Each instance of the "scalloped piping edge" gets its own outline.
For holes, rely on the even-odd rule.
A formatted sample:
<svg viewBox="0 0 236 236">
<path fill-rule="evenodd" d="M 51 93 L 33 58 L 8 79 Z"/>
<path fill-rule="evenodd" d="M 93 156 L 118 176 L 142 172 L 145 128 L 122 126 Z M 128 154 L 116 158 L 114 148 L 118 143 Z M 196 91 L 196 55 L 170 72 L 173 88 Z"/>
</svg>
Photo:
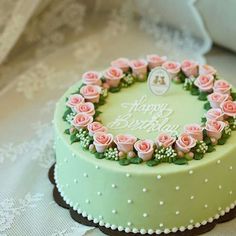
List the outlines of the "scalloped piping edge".
<svg viewBox="0 0 236 236">
<path fill-rule="evenodd" d="M 191 230 L 194 228 L 198 228 L 202 225 L 206 225 L 208 222 L 211 223 L 216 219 L 219 219 L 221 215 L 222 216 L 223 216 L 236 206 L 236 199 L 232 204 L 231 202 L 230 206 L 225 208 L 225 210 L 221 210 L 219 215 L 218 212 L 215 216 L 201 222 L 198 222 L 193 225 L 193 224 L 188 225 L 187 227 L 183 226 L 179 227 L 174 227 L 171 229 L 167 228 L 163 229 L 157 229 L 155 230 L 151 229 L 145 230 L 147 229 L 140 229 L 127 227 L 119 226 L 113 224 L 107 223 L 92 216 L 84 211 L 83 211 L 78 207 L 78 203 L 75 204 L 67 198 L 59 185 L 58 180 L 56 175 L 56 171 L 57 169 L 55 164 L 54 175 L 54 179 L 59 192 L 64 201 L 75 211 L 79 214 L 80 214 L 84 217 L 86 217 L 89 221 L 93 221 L 93 223 L 98 224 L 107 228 L 111 228 L 113 230 L 123 231 L 127 233 L 131 233 L 130 232 L 134 233 L 147 234 L 151 234 L 149 235 L 156 233 L 156 234 L 160 234 L 162 233 L 167 234 L 172 232 L 175 233 L 178 231 L 182 232 L 186 230 Z"/>
</svg>

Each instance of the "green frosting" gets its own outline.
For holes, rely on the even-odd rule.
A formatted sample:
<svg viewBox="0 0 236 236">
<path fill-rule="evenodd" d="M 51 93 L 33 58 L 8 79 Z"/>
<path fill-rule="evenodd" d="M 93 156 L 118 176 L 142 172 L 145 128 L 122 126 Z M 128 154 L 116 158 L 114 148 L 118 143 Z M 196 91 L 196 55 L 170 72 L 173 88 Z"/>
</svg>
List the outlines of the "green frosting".
<svg viewBox="0 0 236 236">
<path fill-rule="evenodd" d="M 236 135 L 234 131 L 225 145 L 218 146 L 216 151 L 208 154 L 200 161 L 194 160 L 185 165 L 177 165 L 165 163 L 151 169 L 145 164 L 121 166 L 115 162 L 104 159 L 98 159 L 88 151 L 84 152 L 78 143 L 71 144 L 70 136 L 63 132 L 70 126 L 62 120 L 65 109 L 65 98 L 74 91 L 80 85 L 76 84 L 67 91 L 57 104 L 54 120 L 55 131 L 56 169 L 55 175 L 58 187 L 65 200 L 75 209 L 79 209 L 90 217 L 116 226 L 149 230 L 178 228 L 182 226 L 195 225 L 218 215 L 223 210 L 227 210 L 236 200 L 235 170 L 236 166 Z M 181 86 L 172 85 L 169 93 L 162 97 L 156 97 L 150 94 L 144 83 L 135 85 L 109 97 L 107 104 L 102 107 L 102 117 L 104 124 L 109 122 L 122 111 L 119 107 L 121 102 L 131 101 L 145 91 L 151 102 L 157 99 L 162 103 L 168 103 L 174 112 L 170 121 L 174 124 L 179 124 L 182 129 L 183 124 L 199 122 L 203 113 L 202 103 L 182 90 Z M 140 137 L 156 138 L 156 134 L 137 131 L 136 135 Z M 142 114 L 136 114 L 141 120 Z M 121 95 L 127 92 L 126 97 Z M 111 114 L 113 111 L 117 115 Z"/>
</svg>

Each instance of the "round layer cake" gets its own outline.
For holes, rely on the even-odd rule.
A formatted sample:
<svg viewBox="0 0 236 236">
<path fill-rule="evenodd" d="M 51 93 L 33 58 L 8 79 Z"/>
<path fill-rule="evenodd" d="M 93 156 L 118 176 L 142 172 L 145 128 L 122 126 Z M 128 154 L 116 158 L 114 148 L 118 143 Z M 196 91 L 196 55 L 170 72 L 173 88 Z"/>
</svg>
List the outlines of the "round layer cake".
<svg viewBox="0 0 236 236">
<path fill-rule="evenodd" d="M 139 60 L 129 61 L 123 58 L 112 62 L 112 66 L 101 73 L 91 71 L 84 74 L 81 81 L 70 88 L 62 97 L 57 104 L 54 119 L 56 160 L 55 175 L 56 184 L 63 199 L 75 210 L 92 221 L 113 230 L 145 234 L 162 233 L 190 230 L 218 218 L 235 207 L 236 201 L 236 145 L 236 122 L 235 118 L 236 110 L 235 95 L 232 91 L 231 85 L 220 79 L 214 68 L 206 65 L 199 65 L 192 61 L 185 61 L 181 64 L 156 55 L 149 55 L 146 60 Z M 150 88 L 150 78 L 155 82 L 155 86 L 165 86 L 163 95 L 156 95 Z M 149 77 L 156 69 L 163 70 L 168 73 L 167 77 L 159 76 Z"/>
</svg>

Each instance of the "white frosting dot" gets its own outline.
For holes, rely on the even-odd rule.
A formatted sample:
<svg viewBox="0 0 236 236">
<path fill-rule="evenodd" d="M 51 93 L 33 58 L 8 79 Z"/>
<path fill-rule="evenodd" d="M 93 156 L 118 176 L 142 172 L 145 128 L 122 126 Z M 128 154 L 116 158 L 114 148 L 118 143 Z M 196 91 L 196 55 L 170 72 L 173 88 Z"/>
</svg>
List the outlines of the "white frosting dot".
<svg viewBox="0 0 236 236">
<path fill-rule="evenodd" d="M 206 184 L 208 181 L 207 177 L 204 181 Z"/>
<path fill-rule="evenodd" d="M 218 211 L 221 211 L 222 209 L 222 207 L 218 207 Z"/>
<path fill-rule="evenodd" d="M 112 188 L 117 188 L 117 185 L 113 184 L 112 185 L 111 184 Z"/>
<path fill-rule="evenodd" d="M 162 223 L 160 223 L 159 226 L 162 227 L 165 225 Z"/>
<path fill-rule="evenodd" d="M 134 202 L 130 199 L 128 199 L 127 203 L 128 201 L 128 204 L 132 204 L 130 203 Z"/>
<path fill-rule="evenodd" d="M 203 206 L 206 208 L 208 208 L 208 205 L 206 204 Z"/>
<path fill-rule="evenodd" d="M 75 157 L 76 156 L 75 153 L 72 153 L 72 157 Z"/>
<path fill-rule="evenodd" d="M 115 225 L 111 225 L 111 229 L 114 230 L 118 227 Z"/>
<path fill-rule="evenodd" d="M 134 233 L 138 233 L 138 229 L 137 228 L 133 228 L 132 232 Z"/>
<path fill-rule="evenodd" d="M 118 231 L 123 231 L 123 227 L 122 226 L 118 226 Z"/>
<path fill-rule="evenodd" d="M 78 183 L 78 179 L 74 179 L 74 183 Z"/>
<path fill-rule="evenodd" d="M 127 225 L 130 226 L 133 224 L 131 222 L 127 222 Z"/>
<path fill-rule="evenodd" d="M 193 170 L 190 170 L 189 173 L 191 176 L 193 174 Z"/>
<path fill-rule="evenodd" d="M 217 164 L 220 164 L 221 162 L 221 160 L 217 160 Z"/>
<path fill-rule="evenodd" d="M 88 177 L 88 174 L 86 173 L 83 174 L 84 177 Z"/>
<path fill-rule="evenodd" d="M 190 224 L 193 224 L 194 222 L 194 220 L 192 218 L 190 221 Z"/>
<path fill-rule="evenodd" d="M 165 230 L 164 228 L 164 233 L 167 234 L 169 234 L 171 232 L 170 229 L 166 228 Z"/>
<path fill-rule="evenodd" d="M 162 233 L 162 230 L 158 229 L 157 229 L 155 233 L 159 235 L 160 234 Z"/>
<path fill-rule="evenodd" d="M 127 233 L 131 232 L 131 229 L 127 227 L 125 229 L 126 234 Z"/>
<path fill-rule="evenodd" d="M 183 226 L 182 226 L 179 228 L 181 232 L 185 231 L 186 228 Z"/>
<path fill-rule="evenodd" d="M 100 196 L 103 194 L 101 192 L 97 192 L 97 195 Z"/>
<path fill-rule="evenodd" d="M 145 188 L 142 189 L 143 192 L 147 192 L 147 189 Z"/>
<path fill-rule="evenodd" d="M 164 205 L 164 202 L 162 201 L 159 202 L 160 205 Z"/>
<path fill-rule="evenodd" d="M 112 211 L 113 214 L 116 214 L 117 212 L 114 208 Z"/>
<path fill-rule="evenodd" d="M 143 217 L 147 218 L 146 217 L 149 215 L 147 213 L 143 213 Z"/>
<path fill-rule="evenodd" d="M 68 182 L 65 186 L 68 188 L 69 186 Z"/>
<path fill-rule="evenodd" d="M 178 191 L 180 188 L 180 186 L 176 186 L 175 189 Z"/>
<path fill-rule="evenodd" d="M 150 235 L 154 233 L 155 232 L 151 229 L 149 229 L 148 231 L 148 235 L 149 233 Z"/>
<path fill-rule="evenodd" d="M 99 215 L 98 219 L 99 217 L 99 219 L 103 219 L 103 216 Z"/>
<path fill-rule="evenodd" d="M 90 200 L 88 199 L 87 198 L 85 202 L 88 204 L 90 203 Z"/>
<path fill-rule="evenodd" d="M 229 194 L 232 195 L 233 193 L 233 191 L 230 191 Z"/>
<path fill-rule="evenodd" d="M 157 175 L 157 179 L 159 180 L 163 177 L 161 175 Z"/>
<path fill-rule="evenodd" d="M 231 166 L 230 165 L 229 170 L 232 170 L 233 168 L 233 166 Z"/>
<path fill-rule="evenodd" d="M 222 186 L 220 185 L 217 187 L 220 189 L 222 189 Z"/>
<path fill-rule="evenodd" d="M 146 234 L 146 230 L 144 229 L 140 229 L 140 233 L 142 234 Z"/>
<path fill-rule="evenodd" d="M 100 167 L 96 165 L 95 167 L 96 169 L 100 169 Z"/>
<path fill-rule="evenodd" d="M 176 215 L 179 215 L 181 213 L 178 211 L 176 211 Z"/>
<path fill-rule="evenodd" d="M 68 159 L 66 157 L 64 160 L 65 163 L 68 163 Z"/>
<path fill-rule="evenodd" d="M 126 175 L 126 177 L 130 177 L 131 176 L 128 172 Z"/>
<path fill-rule="evenodd" d="M 192 201 L 194 198 L 193 194 L 190 198 Z"/>
</svg>

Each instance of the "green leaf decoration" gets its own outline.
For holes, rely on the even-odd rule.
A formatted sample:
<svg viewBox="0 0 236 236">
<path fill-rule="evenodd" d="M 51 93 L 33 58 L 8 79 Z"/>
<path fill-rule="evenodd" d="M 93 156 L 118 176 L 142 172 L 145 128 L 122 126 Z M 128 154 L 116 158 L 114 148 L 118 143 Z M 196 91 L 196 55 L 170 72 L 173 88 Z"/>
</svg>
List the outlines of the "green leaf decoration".
<svg viewBox="0 0 236 236">
<path fill-rule="evenodd" d="M 199 100 L 202 101 L 207 101 L 207 99 L 208 93 L 204 92 L 200 92 L 199 96 L 198 97 Z"/>
<path fill-rule="evenodd" d="M 211 107 L 210 102 L 206 102 L 204 105 L 204 109 L 208 111 L 210 108 L 211 110 Z"/>
<path fill-rule="evenodd" d="M 198 96 L 200 94 L 199 90 L 196 86 L 192 85 L 192 88 L 190 90 L 191 95 Z"/>
<path fill-rule="evenodd" d="M 173 161 L 173 163 L 179 165 L 183 165 L 188 164 L 188 160 L 185 158 L 174 158 Z"/>
<path fill-rule="evenodd" d="M 224 145 L 226 143 L 227 139 L 227 138 L 222 137 L 218 140 L 217 144 L 220 145 Z"/>
<path fill-rule="evenodd" d="M 215 151 L 215 147 L 213 145 L 209 145 L 208 148 L 207 153 L 211 153 L 211 152 Z"/>
<path fill-rule="evenodd" d="M 121 90 L 121 86 L 117 86 L 119 87 L 110 88 L 109 91 L 109 92 L 114 93 L 116 93 L 120 91 Z"/>
<path fill-rule="evenodd" d="M 104 153 L 99 153 L 97 152 L 94 154 L 97 159 L 104 159 L 105 158 Z"/>
<path fill-rule="evenodd" d="M 124 158 L 125 159 L 120 159 L 119 162 L 119 164 L 125 166 L 130 164 L 130 162 L 131 164 L 130 159 Z"/>
<path fill-rule="evenodd" d="M 96 110 L 94 116 L 93 116 L 95 120 L 102 112 L 98 110 Z"/>
<path fill-rule="evenodd" d="M 195 153 L 193 159 L 197 160 L 201 160 L 203 158 L 204 154 L 200 153 Z"/>
<path fill-rule="evenodd" d="M 130 160 L 130 163 L 135 164 L 139 164 L 143 162 L 143 160 L 142 159 L 138 157 L 136 157 L 128 159 Z"/>
<path fill-rule="evenodd" d="M 77 132 L 73 132 L 70 137 L 71 144 L 76 143 L 74 142 L 79 142 L 79 138 L 77 136 Z"/>
<path fill-rule="evenodd" d="M 155 160 L 150 160 L 145 163 L 149 166 L 151 166 L 149 167 L 155 166 L 161 163 L 159 162 L 161 161 Z"/>
<path fill-rule="evenodd" d="M 72 112 L 71 108 L 68 108 L 68 106 L 65 112 L 64 111 L 63 117 L 62 117 L 64 121 L 68 121 L 66 119 L 68 114 L 69 116 L 70 112 L 71 114 Z"/>
<path fill-rule="evenodd" d="M 184 83 L 186 78 L 186 75 L 182 72 L 184 71 L 180 71 L 177 76 L 181 82 L 182 83 Z"/>
<path fill-rule="evenodd" d="M 207 133 L 205 129 L 203 131 L 203 140 L 208 146 L 212 144 L 210 137 L 207 136 Z"/>
<path fill-rule="evenodd" d="M 201 123 L 205 124 L 207 120 L 206 117 L 202 117 L 201 119 Z"/>
<path fill-rule="evenodd" d="M 231 92 L 231 96 L 234 102 L 236 99 L 236 92 Z"/>
<path fill-rule="evenodd" d="M 70 129 L 66 129 L 64 132 L 64 133 L 69 135 L 70 133 Z"/>
</svg>

